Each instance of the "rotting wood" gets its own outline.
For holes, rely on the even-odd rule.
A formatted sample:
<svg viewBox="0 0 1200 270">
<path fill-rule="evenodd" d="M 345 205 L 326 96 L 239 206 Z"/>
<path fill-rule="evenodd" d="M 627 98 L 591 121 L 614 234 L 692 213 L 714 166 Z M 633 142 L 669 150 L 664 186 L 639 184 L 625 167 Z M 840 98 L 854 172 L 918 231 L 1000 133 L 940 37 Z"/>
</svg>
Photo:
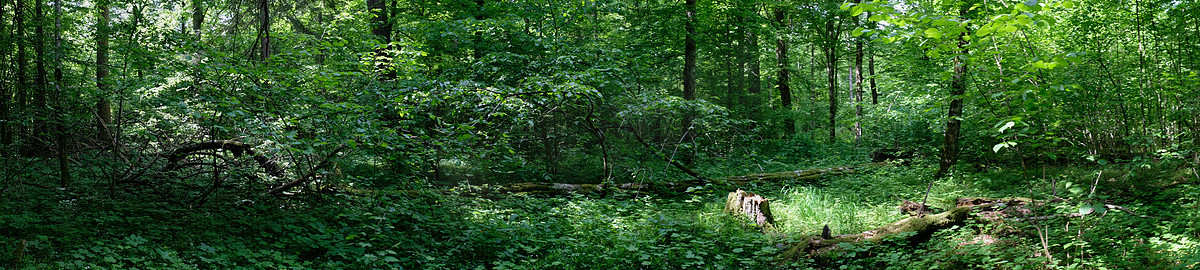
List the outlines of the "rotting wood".
<svg viewBox="0 0 1200 270">
<path fill-rule="evenodd" d="M 724 213 L 744 217 L 749 219 L 765 230 L 773 230 L 774 226 L 774 219 L 770 209 L 770 202 L 762 196 L 739 189 L 734 192 L 730 192 L 727 197 L 726 203 L 723 211 Z"/>
<path fill-rule="evenodd" d="M 774 181 L 807 181 L 819 179 L 824 176 L 852 173 L 855 171 L 854 167 L 845 166 L 841 167 L 835 167 L 801 170 L 767 173 L 755 174 L 736 176 L 732 176 L 719 179 L 720 181 L 731 182 L 735 184 L 743 184 L 751 182 Z"/>
<path fill-rule="evenodd" d="M 838 250 L 838 243 L 850 243 L 868 241 L 878 243 L 885 239 L 905 233 L 914 233 L 907 237 L 908 242 L 921 243 L 929 240 L 935 232 L 963 224 L 975 213 L 978 218 L 995 222 L 1016 221 L 1043 219 L 1048 217 L 1028 217 L 1035 213 L 1034 208 L 1045 206 L 1046 204 L 1064 202 L 1060 199 L 1045 201 L 1040 201 L 1022 197 L 1000 198 L 989 198 L 976 197 L 956 199 L 956 207 L 938 214 L 918 216 L 914 216 L 858 234 L 837 235 L 832 238 L 826 238 L 816 235 L 801 238 L 778 258 L 788 261 L 804 257 L 825 254 Z M 1104 204 L 1105 208 L 1133 213 L 1119 206 Z M 1083 215 L 1074 216 L 1068 213 L 1067 217 L 1078 217 Z"/>
</svg>

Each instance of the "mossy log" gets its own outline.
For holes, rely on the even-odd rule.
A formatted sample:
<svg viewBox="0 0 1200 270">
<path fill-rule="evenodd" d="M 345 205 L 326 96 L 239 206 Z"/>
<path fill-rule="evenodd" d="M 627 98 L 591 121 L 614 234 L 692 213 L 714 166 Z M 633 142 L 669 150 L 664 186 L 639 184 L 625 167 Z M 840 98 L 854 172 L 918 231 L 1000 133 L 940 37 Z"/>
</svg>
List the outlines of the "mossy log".
<svg viewBox="0 0 1200 270">
<path fill-rule="evenodd" d="M 831 167 L 829 168 L 823 168 L 803 170 L 790 171 L 733 176 L 722 178 L 719 180 L 739 184 L 745 184 L 751 182 L 774 181 L 809 181 L 819 179 L 824 176 L 831 175 L 837 175 L 855 172 L 853 167 Z"/>
<path fill-rule="evenodd" d="M 789 261 L 804 257 L 817 256 L 837 251 L 839 243 L 851 243 L 867 241 L 878 243 L 890 237 L 897 237 L 906 236 L 908 241 L 912 243 L 921 243 L 929 240 L 935 232 L 965 223 L 971 217 L 970 213 L 974 212 L 981 218 L 991 220 L 1002 220 L 1006 217 L 1032 214 L 1030 207 L 1039 206 L 1043 204 L 1028 198 L 961 198 L 956 201 L 956 207 L 938 214 L 926 215 L 917 215 L 858 234 L 839 235 L 831 237 L 824 237 L 815 235 L 800 239 L 784 253 L 780 255 L 780 260 Z"/>
<path fill-rule="evenodd" d="M 751 220 L 764 229 L 769 229 L 773 228 L 774 219 L 771 213 L 769 201 L 761 196 L 756 194 L 739 189 L 728 194 L 724 210 L 723 212 L 727 214 L 742 216 Z"/>
<path fill-rule="evenodd" d="M 563 195 L 573 193 L 583 193 L 585 194 L 602 192 L 604 189 L 604 185 L 596 184 L 576 184 L 558 183 L 536 182 L 527 182 L 523 183 L 516 183 L 500 188 L 500 191 L 512 193 L 520 193 L 532 195 Z"/>
<path fill-rule="evenodd" d="M 914 242 L 925 242 L 937 231 L 957 225 L 964 224 L 972 210 L 971 206 L 964 206 L 954 208 L 944 212 L 934 215 L 914 216 L 858 234 L 838 235 L 828 238 L 820 236 L 811 236 L 799 240 L 780 256 L 781 260 L 790 261 L 802 257 L 823 254 L 836 251 L 839 243 L 851 243 L 867 241 L 878 243 L 890 237 L 909 235 L 908 240 Z"/>
</svg>

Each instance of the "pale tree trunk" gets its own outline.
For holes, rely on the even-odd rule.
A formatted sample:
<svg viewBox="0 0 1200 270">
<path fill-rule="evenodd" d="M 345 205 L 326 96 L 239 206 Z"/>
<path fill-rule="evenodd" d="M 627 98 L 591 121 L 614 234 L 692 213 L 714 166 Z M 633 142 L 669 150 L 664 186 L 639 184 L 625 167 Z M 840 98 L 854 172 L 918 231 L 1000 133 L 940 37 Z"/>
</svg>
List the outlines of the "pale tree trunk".
<svg viewBox="0 0 1200 270">
<path fill-rule="evenodd" d="M 109 42 L 109 33 L 110 13 L 107 0 L 102 0 L 97 3 L 97 8 L 99 15 L 97 19 L 96 36 L 96 83 L 99 95 L 96 105 L 96 116 L 98 123 L 98 139 L 105 144 L 111 144 L 113 140 L 113 136 L 111 128 L 113 120 L 111 104 L 108 99 L 111 94 L 107 81 L 109 74 L 108 52 Z"/>
</svg>

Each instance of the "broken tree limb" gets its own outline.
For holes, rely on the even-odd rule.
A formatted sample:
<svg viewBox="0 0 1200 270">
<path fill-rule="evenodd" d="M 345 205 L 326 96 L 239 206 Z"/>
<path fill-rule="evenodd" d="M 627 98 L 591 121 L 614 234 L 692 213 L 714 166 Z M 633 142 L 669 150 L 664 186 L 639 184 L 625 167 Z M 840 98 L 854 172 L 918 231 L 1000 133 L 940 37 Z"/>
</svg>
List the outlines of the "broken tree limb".
<svg viewBox="0 0 1200 270">
<path fill-rule="evenodd" d="M 326 155 L 319 164 L 314 167 L 308 172 L 295 180 L 265 192 L 260 195 L 273 195 L 289 189 L 313 179 L 316 173 L 326 167 L 330 166 L 332 163 L 334 158 L 348 146 L 344 144 L 342 144 Z"/>
<path fill-rule="evenodd" d="M 168 159 L 168 164 L 162 169 L 165 171 L 173 171 L 183 167 L 179 162 L 190 156 L 204 154 L 200 151 L 211 150 L 221 150 L 228 151 L 235 157 L 240 157 L 243 155 L 250 155 L 267 174 L 277 177 L 282 176 L 284 171 L 283 168 L 267 156 L 257 152 L 253 149 L 256 145 L 246 143 L 233 140 L 216 140 L 185 145 L 170 152 L 171 153 L 160 154 Z"/>
</svg>

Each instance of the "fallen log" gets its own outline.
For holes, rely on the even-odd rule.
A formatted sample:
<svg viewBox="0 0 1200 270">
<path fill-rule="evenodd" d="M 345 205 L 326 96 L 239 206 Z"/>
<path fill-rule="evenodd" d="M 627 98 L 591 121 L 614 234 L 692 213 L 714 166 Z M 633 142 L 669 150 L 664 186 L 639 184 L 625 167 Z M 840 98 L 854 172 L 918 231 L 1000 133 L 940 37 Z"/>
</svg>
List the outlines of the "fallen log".
<svg viewBox="0 0 1200 270">
<path fill-rule="evenodd" d="M 853 167 L 831 167 L 829 168 L 823 168 L 767 173 L 755 174 L 736 176 L 731 176 L 719 179 L 720 181 L 731 182 L 737 184 L 745 184 L 751 182 L 776 181 L 807 181 L 819 179 L 824 176 L 851 173 L 855 171 Z"/>
<path fill-rule="evenodd" d="M 869 242 L 878 243 L 890 237 L 895 237 L 912 233 L 907 239 L 912 242 L 924 242 L 931 238 L 934 232 L 957 225 L 964 224 L 972 210 L 970 206 L 962 206 L 934 215 L 914 216 L 858 234 L 838 235 L 828 238 L 820 236 L 811 236 L 800 239 L 782 254 L 778 257 L 784 261 L 791 261 L 803 257 L 831 252 L 839 248 L 838 244 L 842 243 Z"/>
</svg>

